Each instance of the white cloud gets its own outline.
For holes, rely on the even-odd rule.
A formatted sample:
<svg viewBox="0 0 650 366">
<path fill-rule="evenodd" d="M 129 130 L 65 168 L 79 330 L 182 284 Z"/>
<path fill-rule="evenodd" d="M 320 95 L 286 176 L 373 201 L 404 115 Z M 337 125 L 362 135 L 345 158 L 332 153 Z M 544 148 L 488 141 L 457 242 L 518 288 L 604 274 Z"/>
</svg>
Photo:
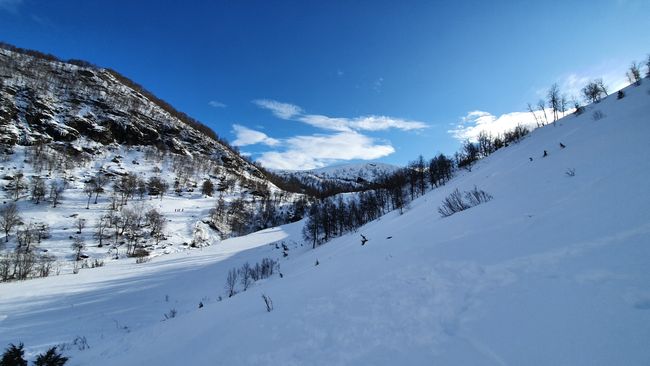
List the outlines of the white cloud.
<svg viewBox="0 0 650 366">
<path fill-rule="evenodd" d="M 385 116 L 370 115 L 369 116 L 358 117 L 350 120 L 349 125 L 354 129 L 370 131 L 386 130 L 392 128 L 394 128 L 407 131 L 427 128 L 428 126 L 425 122 L 407 120 Z"/>
<path fill-rule="evenodd" d="M 602 79 L 607 88 L 609 93 L 616 92 L 629 84 L 625 75 L 630 63 L 620 60 L 606 60 L 597 65 L 586 69 L 580 72 L 572 72 L 559 76 L 556 80 L 561 93 L 566 95 L 570 100 L 574 97 L 582 102 L 582 88 L 589 82 L 598 78 Z M 545 100 L 549 87 L 544 87 L 536 90 L 537 97 Z"/>
<path fill-rule="evenodd" d="M 505 131 L 513 129 L 518 125 L 526 126 L 532 129 L 536 127 L 536 120 L 530 112 L 514 112 L 503 114 L 497 117 L 488 112 L 482 111 L 472 111 L 462 118 L 454 128 L 448 131 L 455 138 L 462 141 L 466 140 L 475 141 L 480 132 L 487 132 L 494 136 L 501 134 Z M 538 112 L 538 118 L 543 118 L 542 112 Z M 545 111 L 550 119 L 550 110 Z"/>
<path fill-rule="evenodd" d="M 252 102 L 262 108 L 270 110 L 273 114 L 279 118 L 284 119 L 290 119 L 293 117 L 302 113 L 302 109 L 296 105 L 265 99 L 259 99 Z"/>
<path fill-rule="evenodd" d="M 349 120 L 345 118 L 334 118 L 322 115 L 303 115 L 296 118 L 300 121 L 319 128 L 328 130 L 339 131 L 351 131 L 349 124 Z"/>
<path fill-rule="evenodd" d="M 275 169 L 303 170 L 322 167 L 339 161 L 356 159 L 367 160 L 377 159 L 389 155 L 396 150 L 389 144 L 377 143 L 373 138 L 351 131 L 347 131 L 329 135 L 296 136 L 283 141 L 286 146 L 285 151 L 271 151 L 263 153 L 258 161 L 267 167 Z"/>
<path fill-rule="evenodd" d="M 264 144 L 270 146 L 277 146 L 280 142 L 279 140 L 269 137 L 265 133 L 251 129 L 241 125 L 235 124 L 233 126 L 234 133 L 236 134 L 236 140 L 232 142 L 234 146 L 244 146 L 258 144 Z"/>
<path fill-rule="evenodd" d="M 254 103 L 263 108 L 271 110 L 275 116 L 283 119 L 299 121 L 321 129 L 336 131 L 374 131 L 387 130 L 393 128 L 406 131 L 428 128 L 427 124 L 423 122 L 386 116 L 371 115 L 352 118 L 338 117 L 330 117 L 325 115 L 307 114 L 303 114 L 303 109 L 295 105 L 264 99 L 262 100 L 255 100 Z"/>
<path fill-rule="evenodd" d="M 359 132 L 364 131 L 378 131 L 392 129 L 397 129 L 406 131 L 428 128 L 427 124 L 423 122 L 385 116 L 370 115 L 352 118 L 338 117 L 330 117 L 325 115 L 307 114 L 299 106 L 267 99 L 253 100 L 259 107 L 270 110 L 278 118 L 301 122 L 323 130 L 332 131 L 328 134 L 318 134 L 292 137 L 280 140 L 277 144 L 283 148 L 261 153 L 257 160 L 265 166 L 275 169 L 303 170 L 322 167 L 337 162 L 348 160 L 374 160 L 391 154 L 396 151 L 390 143 L 378 142 L 372 138 Z M 238 139 L 234 144 L 245 142 L 256 143 L 265 143 L 269 137 L 260 132 L 247 129 L 245 139 L 238 134 Z"/>
<path fill-rule="evenodd" d="M 213 100 L 208 102 L 209 105 L 216 108 L 223 108 L 227 107 L 227 105 L 221 102 L 216 100 Z"/>
</svg>

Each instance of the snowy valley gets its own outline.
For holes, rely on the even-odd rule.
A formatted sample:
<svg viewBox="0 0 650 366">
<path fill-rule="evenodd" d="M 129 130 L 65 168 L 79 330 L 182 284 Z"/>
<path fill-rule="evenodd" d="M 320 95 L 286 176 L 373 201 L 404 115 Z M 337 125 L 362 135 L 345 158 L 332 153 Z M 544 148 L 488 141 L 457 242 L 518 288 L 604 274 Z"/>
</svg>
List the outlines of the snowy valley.
<svg viewBox="0 0 650 366">
<path fill-rule="evenodd" d="M 650 78 L 625 88 L 621 99 L 614 93 L 491 153 L 438 184 L 429 185 L 409 201 L 338 232 L 321 242 L 307 240 L 315 198 L 279 187 L 278 177 L 296 177 L 306 187 L 322 180 L 351 183 L 355 188 L 338 196 L 350 197 L 358 186 L 401 170 L 390 165 L 370 164 L 296 173 L 276 172 L 275 179 L 220 142 L 187 125 L 133 89 L 141 102 L 123 113 L 139 110 L 142 121 L 108 115 L 97 102 L 72 103 L 67 89 L 34 88 L 28 76 L 8 78 L 3 73 L 1 136 L 6 146 L 0 164 L 3 208 L 15 201 L 23 225 L 47 223 L 49 238 L 31 242 L 38 254 L 54 256 L 50 276 L 0 282 L 0 346 L 24 342 L 28 360 L 54 345 L 69 358 L 68 365 L 432 365 L 641 365 L 650 363 L 650 185 L 648 137 L 650 133 Z M 147 136 L 142 123 L 156 131 L 162 122 L 176 132 L 154 136 L 145 144 L 133 144 L 118 137 L 104 142 L 77 128 L 82 121 L 97 130 L 118 124 Z M 141 233 L 131 239 L 125 223 L 107 224 L 106 246 L 97 246 L 97 224 L 111 213 L 126 210 L 139 217 Z M 37 204 L 30 197 L 27 177 L 42 176 L 48 189 L 54 181 L 67 186 L 55 208 L 49 198 Z M 438 210 L 454 192 L 469 192 L 477 188 L 490 197 L 443 216 Z M 109 209 L 124 197 L 109 185 L 135 175 L 145 185 L 141 194 L 136 187 L 119 209 Z M 159 239 L 143 214 L 155 209 L 166 220 Z M 15 230 L 0 250 L 9 254 L 20 244 Z M 99 172 L 109 180 L 101 191 L 87 188 Z M 151 178 L 158 177 L 169 187 L 159 195 L 151 191 Z M 81 235 L 84 260 L 78 261 L 70 244 Z M 55 69 L 84 74 L 85 67 L 66 64 Z M 18 173 L 25 177 L 25 190 L 13 195 Z M 127 253 L 130 240 L 147 255 Z M 118 83 L 109 74 L 94 75 L 105 83 Z M 45 102 L 48 112 L 26 117 Z M 215 182 L 210 194 L 203 189 L 205 180 Z"/>
</svg>

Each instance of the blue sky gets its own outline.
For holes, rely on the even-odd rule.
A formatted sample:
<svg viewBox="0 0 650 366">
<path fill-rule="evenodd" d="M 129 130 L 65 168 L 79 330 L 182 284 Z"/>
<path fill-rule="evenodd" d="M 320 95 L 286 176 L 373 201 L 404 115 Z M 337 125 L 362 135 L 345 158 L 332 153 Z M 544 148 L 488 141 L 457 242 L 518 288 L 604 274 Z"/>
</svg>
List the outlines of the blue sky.
<svg viewBox="0 0 650 366">
<path fill-rule="evenodd" d="M 373 160 L 402 165 L 422 154 L 428 158 L 439 152 L 452 154 L 463 140 L 484 129 L 494 132 L 528 121 L 533 117 L 523 112 L 528 102 L 535 103 L 555 81 L 568 96 L 575 95 L 588 79 L 601 76 L 612 90 L 624 84 L 625 70 L 632 61 L 642 61 L 650 50 L 647 26 L 650 22 L 650 2 L 646 0 L 594 1 L 314 1 L 72 1 L 0 0 L 0 40 L 22 47 L 35 49 L 65 58 L 81 59 L 118 70 L 171 104 L 213 128 L 219 134 L 268 167 L 302 169 L 352 161 Z"/>
</svg>

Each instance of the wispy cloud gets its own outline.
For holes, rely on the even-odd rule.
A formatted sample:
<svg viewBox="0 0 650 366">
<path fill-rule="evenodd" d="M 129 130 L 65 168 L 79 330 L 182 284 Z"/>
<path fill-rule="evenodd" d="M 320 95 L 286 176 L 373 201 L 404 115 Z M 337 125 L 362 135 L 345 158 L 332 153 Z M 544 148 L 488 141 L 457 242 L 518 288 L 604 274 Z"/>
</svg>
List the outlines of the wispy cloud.
<svg viewBox="0 0 650 366">
<path fill-rule="evenodd" d="M 215 108 L 223 108 L 227 107 L 227 105 L 219 101 L 215 100 L 212 100 L 208 102 L 208 106 L 209 105 Z"/>
<path fill-rule="evenodd" d="M 0 0 L 0 10 L 3 10 L 9 12 L 15 15 L 18 11 L 19 6 L 23 3 L 23 0 Z"/>
<path fill-rule="evenodd" d="M 236 136 L 236 140 L 232 142 L 234 146 L 244 146 L 258 144 L 262 144 L 270 146 L 277 146 L 280 142 L 279 140 L 269 137 L 265 133 L 248 128 L 244 126 L 237 124 L 233 124 L 233 131 Z"/>
<path fill-rule="evenodd" d="M 304 114 L 303 109 L 295 105 L 266 99 L 252 101 L 257 105 L 265 109 L 271 110 L 273 114 L 282 119 L 299 121 L 321 129 L 336 131 L 376 131 L 392 129 L 397 129 L 405 131 L 423 129 L 429 126 L 424 122 L 386 116 L 370 115 L 351 118 L 341 117 L 330 117 L 325 115 L 311 114 Z"/>
<path fill-rule="evenodd" d="M 356 132 L 350 131 L 326 135 L 295 136 L 282 142 L 286 148 L 282 151 L 270 151 L 262 153 L 258 161 L 267 167 L 275 169 L 302 170 L 318 168 L 343 160 L 361 159 L 366 160 L 377 159 L 392 154 L 395 150 L 390 144 L 377 142 L 372 138 Z"/>
<path fill-rule="evenodd" d="M 302 109 L 295 105 L 276 101 L 267 99 L 259 99 L 252 102 L 262 108 L 270 110 L 276 117 L 283 119 L 290 119 L 293 117 L 302 113 Z"/>
<path fill-rule="evenodd" d="M 625 74 L 630 63 L 619 60 L 608 60 L 579 72 L 570 72 L 559 76 L 556 80 L 561 92 L 570 98 L 582 99 L 582 88 L 589 82 L 598 78 L 602 79 L 609 92 L 613 92 L 621 89 L 629 84 L 626 78 Z M 536 89 L 536 95 L 542 99 L 546 98 L 549 87 Z"/>
<path fill-rule="evenodd" d="M 391 154 L 396 151 L 389 142 L 382 142 L 360 132 L 367 131 L 379 131 L 393 129 L 405 131 L 425 129 L 429 126 L 424 122 L 386 116 L 372 115 L 349 118 L 345 117 L 334 117 L 318 114 L 307 114 L 300 106 L 268 99 L 259 99 L 252 102 L 260 107 L 269 110 L 277 117 L 281 119 L 301 122 L 331 133 L 320 133 L 311 135 L 297 136 L 279 140 L 270 138 L 263 133 L 240 126 L 233 126 L 237 134 L 237 141 L 233 144 L 241 146 L 246 142 L 253 144 L 257 143 L 270 145 L 267 139 L 277 143 L 273 151 L 262 152 L 257 160 L 269 168 L 280 169 L 300 170 L 318 168 L 337 162 L 356 159 L 363 160 L 377 159 Z"/>
</svg>

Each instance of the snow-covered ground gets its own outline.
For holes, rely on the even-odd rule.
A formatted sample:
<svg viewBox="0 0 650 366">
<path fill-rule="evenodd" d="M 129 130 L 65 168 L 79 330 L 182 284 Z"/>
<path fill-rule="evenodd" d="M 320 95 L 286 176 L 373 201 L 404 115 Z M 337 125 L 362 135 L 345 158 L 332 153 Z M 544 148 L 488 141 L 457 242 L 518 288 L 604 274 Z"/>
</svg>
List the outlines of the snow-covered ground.
<svg viewBox="0 0 650 366">
<path fill-rule="evenodd" d="M 231 239 L 200 250 L 175 253 L 141 264 L 123 261 L 79 273 L 0 285 L 0 344 L 23 341 L 31 355 L 48 347 L 85 337 L 88 348 L 66 346 L 71 365 L 211 365 L 215 364 L 282 365 L 646 365 L 650 363 L 650 185 L 648 138 L 650 134 L 650 80 L 645 79 L 642 86 L 625 88 L 626 98 L 617 101 L 615 95 L 587 108 L 582 116 L 569 116 L 552 125 L 537 129 L 521 142 L 501 150 L 476 164 L 471 172 L 463 172 L 447 184 L 412 202 L 402 216 L 395 212 L 313 250 L 301 245 L 301 222 Z M 280 260 L 282 277 L 276 274 L 227 299 L 224 287 L 227 271 L 247 261 L 252 264 L 266 257 Z M 492 194 L 494 200 L 442 219 L 436 211 L 442 200 L 455 189 L 467 190 L 476 186 Z M 267 313 L 261 294 L 271 297 L 275 308 Z M 290 246 L 288 258 L 274 244 L 281 241 Z M 162 321 L 170 309 L 177 309 L 177 317 Z M 601 111 L 605 118 L 594 120 L 593 112 Z M 361 247 L 360 233 L 369 241 Z"/>
<path fill-rule="evenodd" d="M 69 187 L 64 191 L 57 207 L 46 201 L 36 204 L 29 197 L 29 189 L 25 190 L 17 202 L 18 210 L 24 224 L 48 223 L 51 237 L 36 245 L 38 252 L 46 252 L 58 258 L 53 272 L 65 273 L 72 271 L 74 256 L 71 248 L 72 238 L 78 235 L 83 238 L 86 245 L 83 253 L 89 257 L 88 262 L 97 260 L 106 262 L 115 256 L 114 239 L 110 235 L 105 238 L 103 247 L 98 247 L 98 241 L 94 234 L 97 221 L 109 211 L 113 183 L 126 173 L 147 181 L 148 177 L 157 176 L 166 181 L 171 189 L 161 198 L 145 194 L 141 197 L 136 193 L 125 207 L 144 212 L 155 208 L 164 215 L 166 222 L 164 232 L 166 239 L 157 244 L 150 240 L 147 246 L 153 256 L 188 250 L 197 224 L 206 226 L 199 221 L 206 218 L 220 195 L 226 203 L 240 197 L 251 200 L 250 191 L 234 178 L 234 174 L 206 160 L 185 177 L 186 181 L 181 193 L 174 192 L 175 169 L 171 158 L 147 158 L 145 153 L 146 147 L 130 147 L 118 146 L 112 149 L 101 149 L 102 153 L 91 162 L 81 163 L 64 171 L 35 171 L 27 147 L 16 146 L 13 154 L 8 156 L 8 160 L 0 163 L 0 177 L 12 177 L 19 173 L 23 173 L 25 183 L 29 183 L 32 176 L 41 176 L 49 190 L 49 182 L 67 177 Z M 104 186 L 105 193 L 99 194 L 96 204 L 94 193 L 90 199 L 84 192 L 84 182 L 94 177 L 98 172 L 114 174 L 114 178 Z M 210 178 L 215 186 L 215 191 L 211 197 L 201 194 L 201 183 Z M 15 232 L 11 232 L 9 245 L 0 246 L 0 253 L 11 250 L 15 244 Z M 205 244 L 209 245 L 217 242 L 222 238 L 215 232 L 208 236 Z M 0 198 L 5 202 L 12 202 L 10 191 L 0 191 Z M 225 180 L 230 180 L 229 187 L 225 192 L 217 192 L 217 188 Z M 85 220 L 86 226 L 79 235 L 77 225 L 79 219 Z M 125 245 L 118 245 L 120 258 L 126 256 Z M 268 184 L 271 193 L 283 193 L 272 184 Z M 285 210 L 293 196 L 286 193 Z M 247 175 L 246 179 L 256 182 L 259 178 Z M 98 145 L 86 140 L 79 145 Z"/>
</svg>

